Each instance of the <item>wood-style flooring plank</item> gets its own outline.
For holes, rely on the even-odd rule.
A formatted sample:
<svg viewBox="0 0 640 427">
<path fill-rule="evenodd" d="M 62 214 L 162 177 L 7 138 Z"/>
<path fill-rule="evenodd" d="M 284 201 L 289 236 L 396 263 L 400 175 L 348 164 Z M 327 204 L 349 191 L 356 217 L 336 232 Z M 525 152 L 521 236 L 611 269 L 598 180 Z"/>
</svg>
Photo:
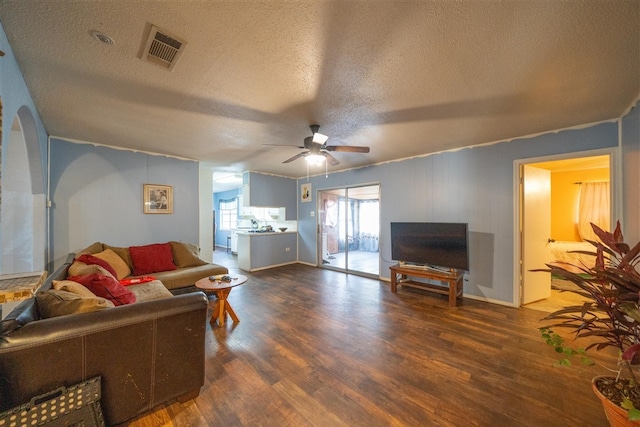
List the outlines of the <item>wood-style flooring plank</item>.
<svg viewBox="0 0 640 427">
<path fill-rule="evenodd" d="M 240 319 L 240 323 L 227 322 L 223 328 L 208 324 L 205 348 L 205 384 L 196 400 L 171 403 L 141 416 L 130 423 L 131 427 L 166 426 L 555 426 L 606 426 L 607 422 L 599 402 L 590 389 L 590 381 L 593 376 L 606 373 L 604 368 L 583 367 L 555 368 L 556 354 L 542 342 L 537 329 L 545 313 L 525 308 L 517 309 L 465 299 L 459 307 L 449 307 L 447 297 L 403 288 L 396 295 L 390 292 L 389 283 L 309 266 L 296 264 L 247 274 L 248 282 L 232 291 L 228 298 Z M 214 260 L 237 272 L 235 257 L 215 251 Z M 615 364 L 615 355 L 593 353 L 594 358 L 606 365 Z"/>
</svg>

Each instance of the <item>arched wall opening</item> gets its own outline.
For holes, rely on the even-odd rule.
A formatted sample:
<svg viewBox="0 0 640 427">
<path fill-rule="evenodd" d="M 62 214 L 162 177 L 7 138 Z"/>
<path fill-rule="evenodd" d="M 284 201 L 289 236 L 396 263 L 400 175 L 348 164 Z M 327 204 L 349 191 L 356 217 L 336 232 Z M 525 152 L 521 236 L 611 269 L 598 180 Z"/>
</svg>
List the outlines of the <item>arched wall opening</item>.
<svg viewBox="0 0 640 427">
<path fill-rule="evenodd" d="M 42 160 L 34 117 L 28 107 L 22 106 L 18 111 L 12 122 L 9 134 L 3 139 L 2 154 L 2 166 L 0 170 L 1 194 L 0 217 L 0 245 L 2 256 L 0 272 L 4 274 L 45 270 L 46 228 L 46 205 L 44 177 L 42 167 Z"/>
</svg>

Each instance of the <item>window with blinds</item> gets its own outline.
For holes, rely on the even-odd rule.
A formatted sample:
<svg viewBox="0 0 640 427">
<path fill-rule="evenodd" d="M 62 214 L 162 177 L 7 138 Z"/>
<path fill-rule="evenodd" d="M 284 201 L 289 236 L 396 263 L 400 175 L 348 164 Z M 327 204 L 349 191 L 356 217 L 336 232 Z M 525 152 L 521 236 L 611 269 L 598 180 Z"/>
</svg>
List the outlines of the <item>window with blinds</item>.
<svg viewBox="0 0 640 427">
<path fill-rule="evenodd" d="M 219 225 L 220 230 L 231 230 L 236 224 L 237 217 L 238 213 L 238 207 L 237 198 L 232 198 L 234 199 L 219 200 L 220 226 Z"/>
</svg>

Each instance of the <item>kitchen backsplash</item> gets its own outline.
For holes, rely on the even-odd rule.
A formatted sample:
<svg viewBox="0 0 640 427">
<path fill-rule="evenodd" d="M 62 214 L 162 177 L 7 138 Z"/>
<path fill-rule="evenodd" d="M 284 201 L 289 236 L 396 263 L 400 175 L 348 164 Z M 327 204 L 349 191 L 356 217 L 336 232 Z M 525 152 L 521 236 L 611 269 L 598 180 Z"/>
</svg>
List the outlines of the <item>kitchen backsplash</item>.
<svg viewBox="0 0 640 427">
<path fill-rule="evenodd" d="M 287 227 L 288 231 L 297 231 L 297 221 L 293 220 L 286 221 L 286 211 L 284 207 L 278 208 L 254 207 L 242 207 L 240 213 L 237 223 L 237 229 L 244 229 L 259 228 L 265 226 L 270 225 L 276 230 L 281 227 Z"/>
</svg>

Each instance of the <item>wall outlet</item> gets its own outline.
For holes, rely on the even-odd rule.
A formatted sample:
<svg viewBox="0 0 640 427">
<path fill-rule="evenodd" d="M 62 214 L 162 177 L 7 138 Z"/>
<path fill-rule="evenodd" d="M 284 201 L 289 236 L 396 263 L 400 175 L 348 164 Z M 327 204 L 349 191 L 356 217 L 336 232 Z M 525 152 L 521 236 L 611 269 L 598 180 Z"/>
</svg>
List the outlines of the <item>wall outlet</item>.
<svg viewBox="0 0 640 427">
<path fill-rule="evenodd" d="M 315 211 L 310 211 L 310 217 L 314 217 L 315 215 Z"/>
<path fill-rule="evenodd" d="M 286 247 L 285 250 L 287 252 L 291 251 L 290 250 L 290 247 Z"/>
</svg>

